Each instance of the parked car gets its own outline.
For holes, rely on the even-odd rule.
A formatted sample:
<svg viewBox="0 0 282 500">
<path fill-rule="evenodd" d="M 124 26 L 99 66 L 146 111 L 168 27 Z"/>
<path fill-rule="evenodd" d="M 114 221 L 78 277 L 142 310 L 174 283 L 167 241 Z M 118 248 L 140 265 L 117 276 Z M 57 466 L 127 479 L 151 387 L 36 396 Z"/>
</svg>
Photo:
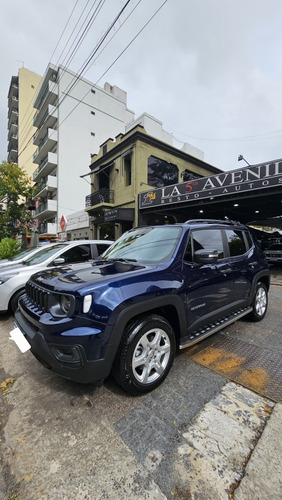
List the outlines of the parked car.
<svg viewBox="0 0 282 500">
<path fill-rule="evenodd" d="M 282 263 L 282 243 L 276 243 L 272 244 L 265 250 L 264 251 L 265 257 L 266 255 L 266 260 L 271 264 Z"/>
<path fill-rule="evenodd" d="M 26 285 L 26 294 L 21 297 L 15 316 L 18 327 L 11 335 L 18 344 L 23 341 L 41 363 L 58 374 L 74 381 L 100 383 L 112 372 L 118 383 L 127 391 L 133 394 L 144 393 L 157 387 L 167 375 L 173 362 L 176 347 L 181 349 L 190 346 L 245 316 L 255 321 L 261 321 L 266 313 L 270 274 L 269 266 L 249 229 L 239 223 L 222 221 L 189 221 L 183 224 L 143 227 L 130 230 L 118 240 L 93 264 L 69 271 L 58 268 L 40 272 L 32 276 Z"/>
<path fill-rule="evenodd" d="M 114 242 L 103 240 L 79 240 L 69 242 L 49 244 L 47 248 L 43 247 L 36 253 L 19 264 L 11 267 L 7 266 L 0 269 L 0 311 L 5 311 L 9 310 L 15 312 L 18 302 L 19 297 L 25 292 L 25 286 L 27 281 L 33 273 L 48 268 L 59 265 L 76 263 L 81 262 L 86 262 L 92 259 L 95 259 L 109 247 Z"/>
<path fill-rule="evenodd" d="M 8 267 L 20 264 L 26 260 L 28 258 L 35 254 L 39 251 L 42 250 L 42 247 L 39 247 L 35 248 L 29 248 L 22 251 L 20 253 L 9 259 L 1 259 L 0 262 L 0 269 L 1 269 L 8 266 Z M 47 243 L 44 248 L 48 248 L 48 244 Z"/>
</svg>

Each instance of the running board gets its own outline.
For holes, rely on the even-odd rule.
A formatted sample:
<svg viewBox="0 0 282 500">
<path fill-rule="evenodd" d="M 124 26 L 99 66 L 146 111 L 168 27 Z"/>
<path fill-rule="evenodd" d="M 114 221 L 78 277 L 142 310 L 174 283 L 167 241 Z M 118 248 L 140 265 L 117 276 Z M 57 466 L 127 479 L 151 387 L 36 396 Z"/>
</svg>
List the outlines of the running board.
<svg viewBox="0 0 282 500">
<path fill-rule="evenodd" d="M 227 316 L 223 317 L 223 318 L 205 326 L 194 332 L 189 337 L 189 341 L 179 345 L 179 349 L 183 349 L 194 344 L 211 335 L 245 316 L 250 313 L 254 309 L 251 307 L 247 307 L 245 308 L 239 309 Z"/>
</svg>

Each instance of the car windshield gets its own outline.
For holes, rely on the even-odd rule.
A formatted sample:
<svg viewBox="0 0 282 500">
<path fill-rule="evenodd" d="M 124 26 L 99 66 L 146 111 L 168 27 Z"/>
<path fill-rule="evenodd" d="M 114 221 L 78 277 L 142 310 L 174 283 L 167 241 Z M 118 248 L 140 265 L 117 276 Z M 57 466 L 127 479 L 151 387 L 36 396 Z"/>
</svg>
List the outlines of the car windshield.
<svg viewBox="0 0 282 500">
<path fill-rule="evenodd" d="M 35 252 L 35 249 L 33 248 L 28 248 L 28 249 L 21 251 L 21 252 L 10 259 L 8 259 L 12 261 L 16 261 L 26 258 L 24 257 L 28 257 L 31 252 Z"/>
<path fill-rule="evenodd" d="M 29 265 L 39 264 L 39 263 L 43 262 L 56 253 L 61 249 L 67 246 L 67 244 L 58 244 L 47 248 L 43 248 L 38 252 L 34 255 L 26 259 L 25 258 L 24 264 Z"/>
<path fill-rule="evenodd" d="M 162 227 L 147 227 L 135 229 L 129 231 L 123 235 L 104 253 L 102 257 L 107 260 L 129 260 L 150 263 L 166 262 L 172 255 L 180 238 L 181 231 L 181 227 L 172 227 L 164 226 Z"/>
</svg>

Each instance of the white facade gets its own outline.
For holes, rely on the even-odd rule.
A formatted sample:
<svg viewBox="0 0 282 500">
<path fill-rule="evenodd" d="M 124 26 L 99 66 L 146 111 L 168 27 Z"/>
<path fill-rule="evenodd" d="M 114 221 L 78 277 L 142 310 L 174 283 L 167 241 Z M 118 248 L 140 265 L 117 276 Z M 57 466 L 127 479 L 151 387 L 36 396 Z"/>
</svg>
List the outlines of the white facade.
<svg viewBox="0 0 282 500">
<path fill-rule="evenodd" d="M 163 123 L 147 113 L 144 113 L 126 126 L 126 132 L 134 128 L 135 126 L 140 125 L 145 129 L 148 134 L 172 146 L 174 145 L 174 139 L 172 134 L 168 132 L 163 129 Z M 204 152 L 193 146 L 189 143 L 184 143 L 181 150 L 190 155 L 194 157 L 199 159 L 204 160 Z"/>
<path fill-rule="evenodd" d="M 60 224 L 62 216 L 67 219 L 69 215 L 84 209 L 85 205 L 85 197 L 90 193 L 90 184 L 80 177 L 87 171 L 91 160 L 91 155 L 99 151 L 99 146 L 110 136 L 114 137 L 120 133 L 125 133 L 126 127 L 134 118 L 134 113 L 127 109 L 127 94 L 119 88 L 106 83 L 104 88 L 98 87 L 88 80 L 81 78 L 70 70 L 61 66 L 57 67 L 50 64 L 47 68 L 33 105 L 37 110 L 34 120 L 34 125 L 38 128 L 33 141 L 38 147 L 32 161 L 39 165 L 33 175 L 33 179 L 38 187 L 37 193 L 40 198 L 34 216 L 38 221 L 39 233 L 47 234 L 49 229 L 55 227 L 57 233 L 63 233 Z"/>
</svg>

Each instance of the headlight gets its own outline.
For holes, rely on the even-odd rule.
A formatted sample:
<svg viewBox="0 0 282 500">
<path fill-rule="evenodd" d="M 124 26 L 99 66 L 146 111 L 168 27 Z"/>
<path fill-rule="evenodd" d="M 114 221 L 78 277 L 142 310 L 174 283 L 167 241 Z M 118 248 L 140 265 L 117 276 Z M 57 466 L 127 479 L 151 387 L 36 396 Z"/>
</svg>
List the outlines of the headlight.
<svg viewBox="0 0 282 500">
<path fill-rule="evenodd" d="M 71 298 L 70 296 L 63 295 L 61 298 L 61 308 L 64 313 L 67 314 L 70 312 L 72 303 Z"/>
<path fill-rule="evenodd" d="M 49 310 L 53 317 L 58 318 L 70 317 L 74 313 L 75 307 L 75 297 L 72 295 L 50 294 L 48 302 L 49 302 Z"/>
<path fill-rule="evenodd" d="M 19 273 L 18 272 L 16 273 L 4 275 L 3 274 L 0 278 L 0 285 L 6 282 L 15 276 L 17 276 Z"/>
</svg>

